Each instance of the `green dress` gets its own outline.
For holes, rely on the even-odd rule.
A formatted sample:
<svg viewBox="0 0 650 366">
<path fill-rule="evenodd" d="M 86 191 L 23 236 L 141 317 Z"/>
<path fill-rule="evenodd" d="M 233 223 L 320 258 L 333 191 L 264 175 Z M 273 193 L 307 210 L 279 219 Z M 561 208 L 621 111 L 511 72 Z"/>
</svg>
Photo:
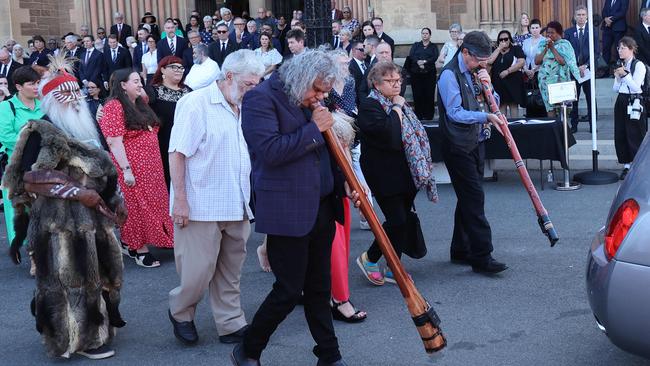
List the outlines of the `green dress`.
<svg viewBox="0 0 650 366">
<path fill-rule="evenodd" d="M 569 41 L 562 39 L 555 42 L 555 48 L 565 61 L 565 66 L 560 65 L 555 59 L 555 55 L 550 50 L 546 52 L 539 70 L 538 77 L 540 92 L 546 108 L 549 112 L 553 110 L 553 106 L 549 104 L 548 97 L 548 84 L 571 81 L 571 75 L 578 79 L 580 75 L 579 70 L 577 65 L 573 48 Z M 542 53 L 547 43 L 547 39 L 543 39 L 539 42 L 538 49 L 538 53 Z"/>
<path fill-rule="evenodd" d="M 34 110 L 27 107 L 20 100 L 16 94 L 11 100 L 0 102 L 0 144 L 2 144 L 1 150 L 6 152 L 10 160 L 21 129 L 29 120 L 42 118 L 43 114 L 40 110 L 40 100 L 35 100 Z M 9 199 L 7 190 L 3 188 L 2 192 L 4 207 L 4 211 L 6 228 L 8 243 L 10 245 L 15 235 L 13 222 L 14 212 L 11 202 Z M 15 110 L 15 116 L 9 103 L 13 103 Z"/>
</svg>

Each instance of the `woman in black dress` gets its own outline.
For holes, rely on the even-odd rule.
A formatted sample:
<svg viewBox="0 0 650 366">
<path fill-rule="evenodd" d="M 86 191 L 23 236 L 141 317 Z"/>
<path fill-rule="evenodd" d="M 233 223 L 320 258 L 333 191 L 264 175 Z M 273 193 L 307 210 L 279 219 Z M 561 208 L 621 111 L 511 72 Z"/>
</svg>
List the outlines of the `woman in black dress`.
<svg viewBox="0 0 650 366">
<path fill-rule="evenodd" d="M 519 116 L 518 109 L 518 105 L 525 106 L 523 73 L 521 71 L 525 64 L 525 55 L 521 47 L 514 44 L 511 34 L 508 30 L 502 30 L 497 36 L 498 45 L 488 60 L 488 64 L 492 66 L 491 71 L 492 82 L 495 90 L 500 95 L 500 109 L 503 114 L 509 117 L 515 118 Z M 507 108 L 511 110 L 507 114 Z"/>
<path fill-rule="evenodd" d="M 422 41 L 414 43 L 411 48 L 406 65 L 407 71 L 409 72 L 413 94 L 415 112 L 419 120 L 429 120 L 433 119 L 435 109 L 435 105 L 434 101 L 437 75 L 435 63 L 439 55 L 437 47 L 430 41 L 431 35 L 431 29 L 424 27 L 421 31 Z"/>
<path fill-rule="evenodd" d="M 170 179 L 168 155 L 169 141 L 172 128 L 175 110 L 177 101 L 192 90 L 183 84 L 185 68 L 181 59 L 175 56 L 166 56 L 160 62 L 157 70 L 153 77 L 151 84 L 146 86 L 145 90 L 149 98 L 149 104 L 159 118 L 161 124 L 158 133 L 159 144 L 166 184 L 168 189 L 170 185 Z"/>
</svg>

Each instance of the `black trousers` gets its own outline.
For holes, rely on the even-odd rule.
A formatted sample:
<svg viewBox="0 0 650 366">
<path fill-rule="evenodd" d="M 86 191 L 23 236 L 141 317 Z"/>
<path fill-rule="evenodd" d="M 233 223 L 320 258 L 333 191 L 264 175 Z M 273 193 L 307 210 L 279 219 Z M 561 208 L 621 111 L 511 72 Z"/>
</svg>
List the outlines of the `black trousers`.
<svg viewBox="0 0 650 366">
<path fill-rule="evenodd" d="M 576 81 L 575 81 L 577 92 L 577 100 L 573 102 L 571 116 L 570 115 L 571 121 L 571 127 L 577 127 L 579 122 L 578 104 L 581 94 L 581 90 L 584 90 L 585 96 L 587 103 L 589 123 L 591 129 L 591 90 L 590 81 L 588 80 L 580 84 Z"/>
<path fill-rule="evenodd" d="M 459 254 L 466 254 L 469 261 L 473 264 L 481 264 L 486 262 L 491 256 L 493 249 L 491 237 L 491 229 L 484 212 L 484 194 L 482 186 L 485 154 L 484 144 L 480 143 L 471 152 L 465 152 L 443 139 L 442 144 L 442 155 L 457 197 L 457 202 L 454 219 L 454 229 L 450 251 Z"/>
<path fill-rule="evenodd" d="M 622 37 L 625 35 L 625 31 L 612 31 L 611 28 L 605 28 L 602 33 L 602 43 L 603 41 L 602 55 L 605 62 L 609 65 L 612 61 L 612 46 L 617 46 Z"/>
<path fill-rule="evenodd" d="M 632 162 L 644 138 L 647 129 L 646 122 L 646 112 L 644 111 L 639 120 L 631 120 L 627 112 L 627 106 L 629 105 L 630 95 L 619 93 L 615 105 L 614 115 L 615 126 L 614 135 L 616 155 L 620 164 L 627 164 Z"/>
<path fill-rule="evenodd" d="M 385 217 L 385 221 L 383 226 L 397 255 L 401 258 L 402 250 L 402 246 L 406 241 L 408 237 L 408 233 L 407 216 L 413 206 L 414 201 L 417 191 L 410 193 L 388 196 L 374 196 L 381 210 Z M 381 258 L 382 253 L 375 239 L 367 252 L 369 261 L 376 262 Z"/>
<path fill-rule="evenodd" d="M 259 359 L 271 336 L 279 325 L 294 308 L 303 294 L 304 312 L 312 336 L 316 343 L 313 352 L 321 360 L 328 363 L 336 362 L 341 358 L 337 339 L 335 335 L 330 307 L 331 281 L 330 273 L 331 247 L 335 232 L 333 198 L 322 200 L 314 228 L 304 237 L 293 237 L 268 235 L 267 244 L 268 259 L 273 270 L 276 280 L 271 291 L 259 308 L 245 335 L 243 345 L 246 356 Z"/>
<path fill-rule="evenodd" d="M 435 105 L 436 73 L 426 73 L 420 74 L 416 73 L 412 73 L 410 79 L 412 88 L 415 112 L 419 120 L 429 120 L 433 119 L 435 109 Z"/>
</svg>

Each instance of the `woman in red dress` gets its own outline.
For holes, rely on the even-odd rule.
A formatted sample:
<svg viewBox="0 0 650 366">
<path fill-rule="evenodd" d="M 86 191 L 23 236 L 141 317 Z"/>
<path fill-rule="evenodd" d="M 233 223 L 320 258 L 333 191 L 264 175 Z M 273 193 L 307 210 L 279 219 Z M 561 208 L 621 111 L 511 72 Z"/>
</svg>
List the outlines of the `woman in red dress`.
<svg viewBox="0 0 650 366">
<path fill-rule="evenodd" d="M 164 178 L 161 157 L 159 152 L 157 134 L 160 124 L 154 112 L 142 98 L 144 94 L 140 76 L 129 69 L 121 69 L 114 72 L 111 78 L 110 98 L 103 108 L 103 115 L 99 124 L 109 146 L 113 161 L 119 173 L 119 184 L 124 196 L 128 214 L 127 221 L 121 231 L 124 253 L 135 259 L 138 265 L 146 267 L 156 267 L 160 264 L 149 251 L 147 245 L 168 248 L 173 248 L 173 227 L 169 213 L 169 200 Z"/>
</svg>

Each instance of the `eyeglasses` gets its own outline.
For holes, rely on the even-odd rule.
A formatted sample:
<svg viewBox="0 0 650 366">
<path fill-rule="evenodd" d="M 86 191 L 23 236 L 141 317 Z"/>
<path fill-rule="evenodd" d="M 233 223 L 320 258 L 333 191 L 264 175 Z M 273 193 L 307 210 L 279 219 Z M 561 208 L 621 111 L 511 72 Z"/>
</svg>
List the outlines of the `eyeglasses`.
<svg viewBox="0 0 650 366">
<path fill-rule="evenodd" d="M 394 87 L 402 84 L 402 79 L 400 78 L 398 79 L 382 79 L 383 81 L 389 84 Z"/>
<path fill-rule="evenodd" d="M 148 40 L 147 43 L 156 43 L 156 41 L 154 40 Z"/>
<path fill-rule="evenodd" d="M 362 47 L 360 48 L 356 48 L 357 51 L 361 51 L 362 52 L 366 50 Z"/>
<path fill-rule="evenodd" d="M 216 31 L 216 33 L 220 34 L 224 34 L 228 32 L 226 31 Z"/>
<path fill-rule="evenodd" d="M 497 41 L 502 42 L 510 41 L 509 40 L 509 38 L 501 38 Z"/>
<path fill-rule="evenodd" d="M 352 12 L 349 11 L 345 11 L 341 12 L 344 14 L 348 13 L 348 14 Z"/>
<path fill-rule="evenodd" d="M 102 35 L 106 33 L 104 32 L 97 32 L 98 35 Z"/>
<path fill-rule="evenodd" d="M 235 26 L 240 25 L 245 25 L 245 23 L 234 23 L 234 25 L 237 25 Z"/>
<path fill-rule="evenodd" d="M 185 68 L 184 66 L 176 65 L 168 65 L 164 67 L 166 68 L 176 72 L 182 72 L 186 69 Z"/>
</svg>

